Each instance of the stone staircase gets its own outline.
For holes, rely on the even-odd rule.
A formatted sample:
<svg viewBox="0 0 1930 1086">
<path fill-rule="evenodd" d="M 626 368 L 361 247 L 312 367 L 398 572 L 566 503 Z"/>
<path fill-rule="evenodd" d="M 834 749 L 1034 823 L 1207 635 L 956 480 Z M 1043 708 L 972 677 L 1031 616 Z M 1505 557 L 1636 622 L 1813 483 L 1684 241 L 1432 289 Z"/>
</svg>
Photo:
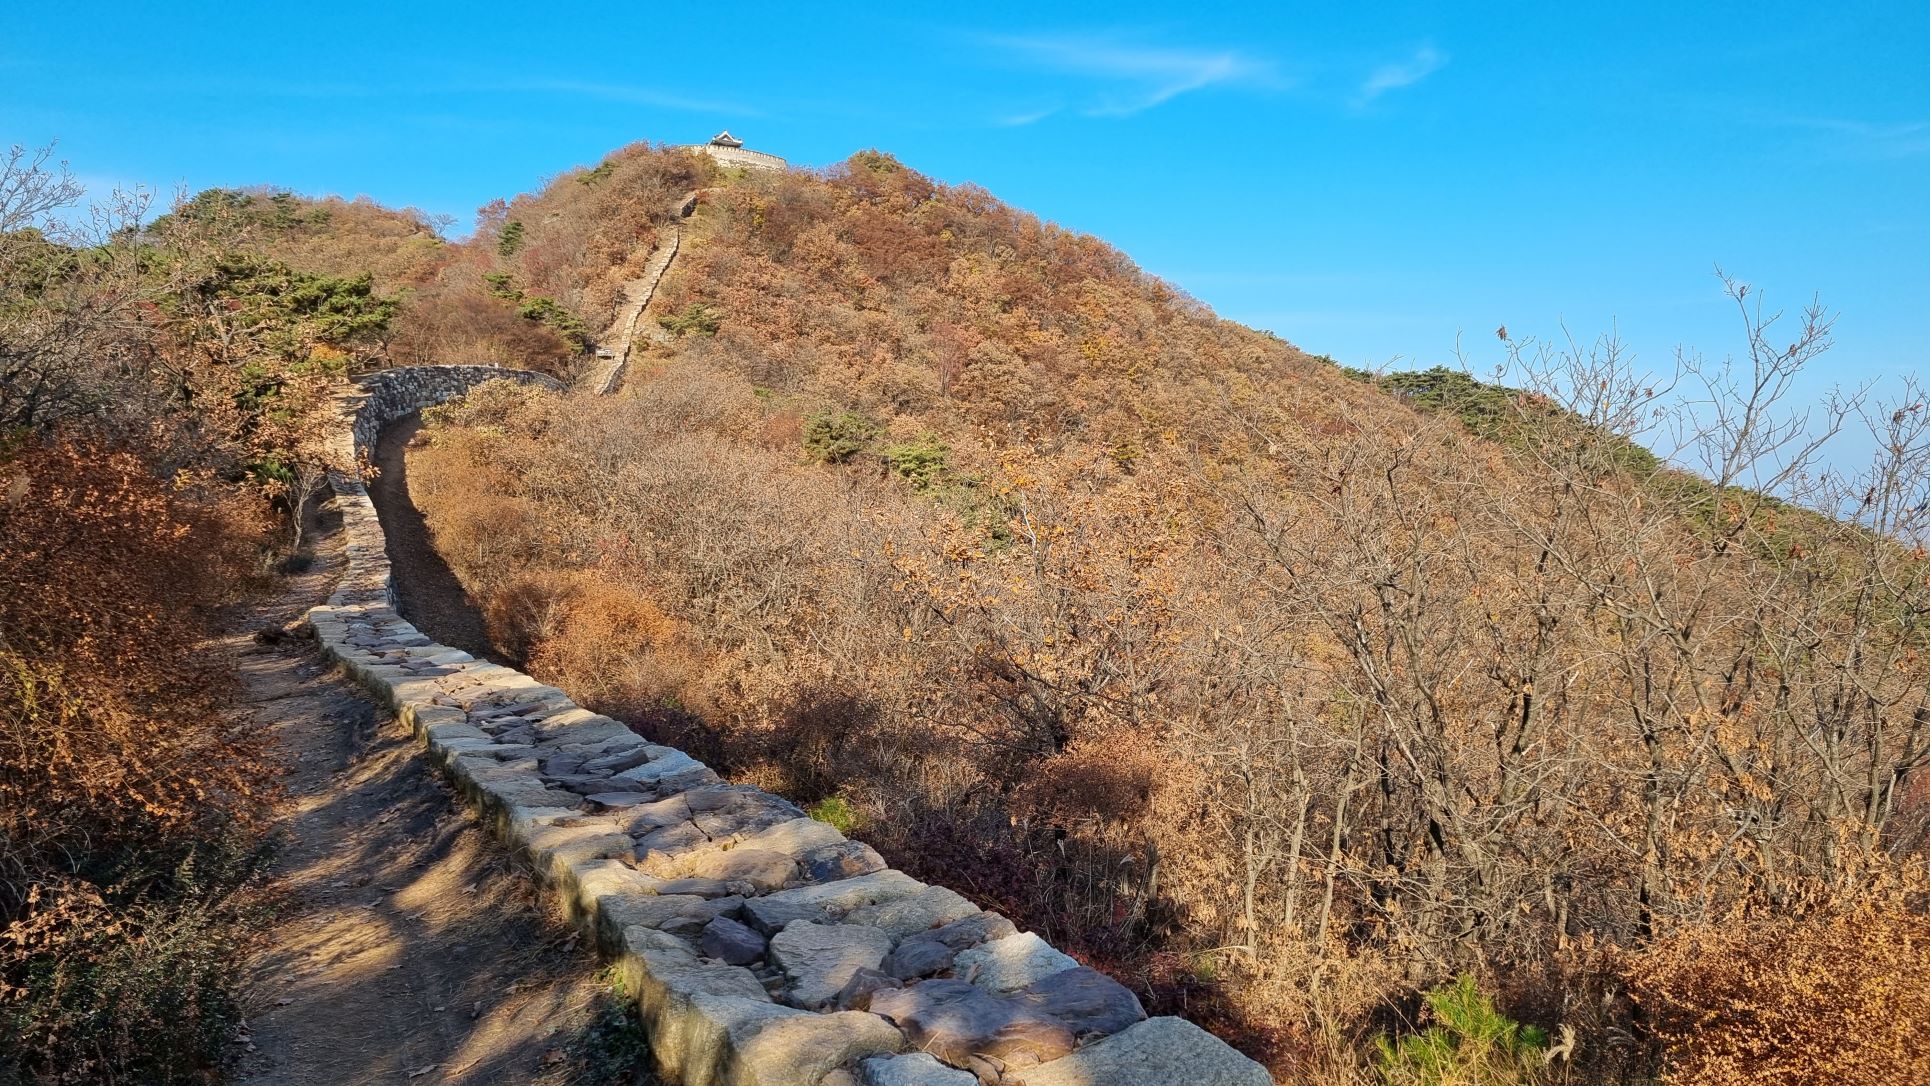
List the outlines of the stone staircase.
<svg viewBox="0 0 1930 1086">
<path fill-rule="evenodd" d="M 630 354 L 640 333 L 652 342 L 667 343 L 671 338 L 663 328 L 644 322 L 644 314 L 680 248 L 684 222 L 694 210 L 698 193 L 692 192 L 680 198 L 674 212 L 675 218 L 668 226 L 668 234 L 651 253 L 641 276 L 626 283 L 623 290 L 624 302 L 612 327 L 616 338 L 607 345 L 613 354 L 609 365 L 593 387 L 598 395 L 610 395 L 620 388 L 627 370 Z"/>
<path fill-rule="evenodd" d="M 422 367 L 378 372 L 338 399 L 332 484 L 345 522 L 347 570 L 332 597 L 308 616 L 321 648 L 410 725 L 430 757 L 617 963 L 645 1023 L 656 1068 L 666 1083 L 698 1086 L 1268 1086 L 1267 1071 L 1181 1017 L 1148 1018 L 1130 990 L 945 887 L 927 885 L 886 865 L 876 852 L 774 795 L 732 784 L 681 751 L 650 743 L 616 720 L 580 708 L 562 690 L 432 641 L 395 611 L 383 530 L 357 469 L 385 423 L 496 378 L 555 385 L 548 377 L 486 367 Z"/>
</svg>

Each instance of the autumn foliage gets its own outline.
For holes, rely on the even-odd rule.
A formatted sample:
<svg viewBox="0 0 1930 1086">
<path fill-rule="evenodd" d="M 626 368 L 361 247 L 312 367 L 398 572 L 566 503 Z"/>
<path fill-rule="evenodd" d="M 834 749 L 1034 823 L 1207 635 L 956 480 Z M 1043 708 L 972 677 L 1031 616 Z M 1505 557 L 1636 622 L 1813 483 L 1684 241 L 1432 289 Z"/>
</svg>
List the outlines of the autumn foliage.
<svg viewBox="0 0 1930 1086">
<path fill-rule="evenodd" d="M 79 439 L 36 442 L 0 466 L 0 912 L 0 1033 L 12 1063 L 49 1081 L 111 1081 L 137 1067 L 161 1081 L 185 1080 L 219 1061 L 228 1041 L 232 956 L 249 929 L 235 920 L 232 881 L 275 783 L 259 738 L 232 709 L 232 678 L 203 656 L 209 608 L 251 582 L 261 525 L 240 501 L 190 486 L 169 486 L 133 454 Z"/>
<path fill-rule="evenodd" d="M 216 610 L 262 586 L 272 498 L 287 506 L 310 439 L 312 410 L 338 375 L 377 344 L 394 309 L 364 279 L 304 273 L 231 247 L 190 217 L 91 236 L 62 227 L 56 214 L 78 194 L 63 174 L 16 152 L 0 185 L 0 224 L 34 207 L 38 226 L 0 231 L 0 619 L 0 1083 L 204 1082 L 228 1060 L 237 1023 L 238 961 L 257 927 L 252 889 L 276 773 L 257 731 L 237 705 L 234 679 L 209 648 Z"/>
<path fill-rule="evenodd" d="M 8 864 L 17 875 L 81 853 L 118 854 L 249 807 L 260 790 L 255 746 L 221 728 L 226 678 L 193 662 L 204 630 L 195 617 L 249 582 L 259 526 L 235 506 L 160 484 L 135 456 L 70 440 L 35 447 L 2 466 L 7 497 L 0 509 L 0 647 L 8 663 L 7 740 L 0 795 Z"/>
<path fill-rule="evenodd" d="M 152 977 L 218 1024 L 221 898 L 195 876 L 261 801 L 253 751 L 226 726 L 221 685 L 190 664 L 206 607 L 243 576 L 266 494 L 288 506 L 313 476 L 313 410 L 342 375 L 395 362 L 498 362 L 577 375 L 689 193 L 697 202 L 649 316 L 667 342 L 638 345 L 622 395 L 600 399 L 498 383 L 432 413 L 410 488 L 503 650 L 580 700 L 848 826 L 907 871 L 959 888 L 1302 1079 L 1471 1082 L 1876 1082 L 1922 1078 L 1925 847 L 1930 844 L 1930 415 L 1921 396 L 1822 410 L 1824 428 L 1867 427 L 1879 454 L 1865 469 L 1830 469 L 1779 400 L 1831 341 L 1827 312 L 1778 315 L 1730 281 L 1745 338 L 1735 361 L 1646 374 L 1609 342 L 1558 349 L 1502 338 L 1503 383 L 1444 369 L 1395 376 L 1352 372 L 1217 316 L 1108 246 L 868 151 L 822 172 L 739 173 L 683 151 L 638 144 L 480 214 L 474 239 L 449 244 L 421 214 L 267 191 L 213 191 L 99 245 L 0 233 L 10 293 L 0 300 L 0 655 L 6 665 L 0 792 L 7 893 L 9 1026 L 46 1062 L 106 1007 L 145 1030 L 175 1011 L 126 977 Z M 144 932 L 181 932 L 182 958 L 143 959 Z M 129 1058 L 137 1028 L 82 1067 Z M 1459 1063 L 1461 1038 L 1506 1039 Z"/>
<path fill-rule="evenodd" d="M 1522 390 L 1447 380 L 1370 381 L 1218 318 L 1106 247 L 869 152 L 821 174 L 709 176 L 659 300 L 674 342 L 634 361 L 626 395 L 601 401 L 500 387 L 440 413 L 412 484 L 442 550 L 532 670 L 747 779 L 836 809 L 901 867 L 955 885 L 1264 1054 L 1287 1073 L 1366 1074 L 1366 1042 L 1431 986 L 1474 975 L 1523 1021 L 1573 1038 L 1540 1073 L 1606 1081 L 1679 1066 L 1699 1040 L 1657 1024 L 1692 1012 L 1691 988 L 1622 958 L 1819 884 L 1852 897 L 1874 869 L 1921 870 L 1926 718 L 1923 406 L 1863 412 L 1888 453 L 1860 477 L 1815 472 L 1762 396 L 1712 427 L 1670 409 L 1610 343 L 1569 355 L 1503 342 Z M 1740 378 L 1772 390 L 1829 344 L 1826 314 L 1779 326 L 1733 284 L 1749 340 Z M 1695 476 L 1641 451 L 1672 423 Z M 518 206 L 567 206 L 583 199 L 572 176 Z M 1730 395 L 1727 373 L 1689 368 L 1675 378 Z M 675 153 L 629 150 L 630 169 Z M 1847 1002 L 1819 1017 L 1851 1029 Z M 1800 958 L 1762 957 L 1765 978 Z"/>
<path fill-rule="evenodd" d="M 1849 895 L 1816 892 L 1773 909 L 1746 909 L 1714 922 L 1669 929 L 1633 959 L 1630 975 L 1637 1003 L 1652 1012 L 1654 1033 L 1667 1048 L 1666 1082 L 1712 1086 L 1755 1086 L 1759 1084 L 1881 1084 L 1930 1079 L 1930 918 L 1926 917 L 1923 887 L 1889 876 Z"/>
<path fill-rule="evenodd" d="M 476 237 L 468 244 L 450 248 L 414 291 L 398 323 L 392 354 L 396 362 L 505 364 L 574 376 L 587 362 L 590 339 L 612 323 L 623 283 L 639 275 L 681 197 L 711 175 L 711 165 L 692 155 L 638 144 L 613 153 L 595 168 L 567 171 L 538 195 L 491 203 L 478 212 Z"/>
</svg>

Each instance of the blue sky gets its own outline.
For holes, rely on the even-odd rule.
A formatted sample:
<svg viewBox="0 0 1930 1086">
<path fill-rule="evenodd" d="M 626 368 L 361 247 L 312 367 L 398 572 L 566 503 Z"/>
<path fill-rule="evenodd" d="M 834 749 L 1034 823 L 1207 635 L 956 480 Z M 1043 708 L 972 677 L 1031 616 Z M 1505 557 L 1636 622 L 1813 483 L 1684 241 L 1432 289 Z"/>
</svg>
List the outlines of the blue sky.
<svg viewBox="0 0 1930 1086">
<path fill-rule="evenodd" d="M 1717 263 L 1795 309 L 1816 293 L 1840 313 L 1837 349 L 1801 393 L 1930 369 L 1930 4 L 1786 4 L 1224 5 L 1210 12 L 1163 4 L 826 7 L 607 5 L 379 5 L 342 2 L 319 7 L 181 3 L 45 5 L 10 15 L 0 33 L 0 140 L 33 144 L 60 137 L 62 154 L 90 181 L 190 187 L 261 183 L 410 204 L 459 217 L 632 140 L 697 141 L 728 125 L 756 147 L 815 165 L 875 146 L 944 181 L 971 181 L 1047 218 L 1103 237 L 1225 314 L 1354 365 L 1425 365 L 1449 360 L 1461 335 L 1477 364 L 1495 359 L 1493 329 L 1592 336 L 1614 325 L 1643 358 L 1661 365 L 1678 343 L 1718 356 L 1738 346 L 1737 322 L 1712 273 Z"/>
</svg>

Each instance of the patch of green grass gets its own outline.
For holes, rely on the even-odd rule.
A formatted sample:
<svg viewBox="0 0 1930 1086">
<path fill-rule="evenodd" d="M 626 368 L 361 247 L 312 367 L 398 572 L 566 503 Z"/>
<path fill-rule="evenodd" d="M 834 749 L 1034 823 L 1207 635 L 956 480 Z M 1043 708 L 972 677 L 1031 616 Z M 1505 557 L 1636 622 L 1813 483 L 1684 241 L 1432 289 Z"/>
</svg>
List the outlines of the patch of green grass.
<svg viewBox="0 0 1930 1086">
<path fill-rule="evenodd" d="M 806 807 L 806 812 L 811 818 L 831 825 L 842 833 L 849 834 L 855 832 L 860 828 L 862 820 L 858 812 L 842 797 L 832 796 Z"/>
<path fill-rule="evenodd" d="M 1376 1069 L 1387 1086 L 1530 1086 L 1540 1079 L 1549 1038 L 1544 1030 L 1514 1021 L 1498 1011 L 1469 974 L 1422 994 L 1431 1024 L 1419 1032 L 1397 1037 L 1383 1033 L 1374 1038 Z"/>
</svg>

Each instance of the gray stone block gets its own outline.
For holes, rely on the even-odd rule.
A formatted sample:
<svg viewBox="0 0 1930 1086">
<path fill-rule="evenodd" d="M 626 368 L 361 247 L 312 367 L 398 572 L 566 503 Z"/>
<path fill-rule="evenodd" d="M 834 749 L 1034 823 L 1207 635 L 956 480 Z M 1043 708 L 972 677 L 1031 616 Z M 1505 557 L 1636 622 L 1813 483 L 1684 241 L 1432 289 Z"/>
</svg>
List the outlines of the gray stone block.
<svg viewBox="0 0 1930 1086">
<path fill-rule="evenodd" d="M 971 1057 L 988 1057 L 1007 1067 L 1028 1067 L 1063 1057 L 1074 1050 L 1075 1036 L 1067 1026 L 1026 1006 L 1007 1000 L 960 980 L 940 979 L 873 993 L 869 1009 L 887 1018 L 903 1030 L 914 1048 L 929 1052 L 953 1066 L 965 1065 Z"/>
<path fill-rule="evenodd" d="M 872 995 L 879 991 L 902 988 L 904 982 L 873 969 L 859 968 L 839 993 L 833 1005 L 839 1010 L 869 1010 Z"/>
<path fill-rule="evenodd" d="M 1052 974 L 1011 994 L 1011 999 L 1065 1024 L 1082 1041 L 1091 1037 L 1115 1034 L 1147 1017 L 1135 994 L 1106 974 L 1084 966 Z"/>
<path fill-rule="evenodd" d="M 962 950 L 1011 935 L 1017 934 L 1017 929 L 1007 918 L 995 912 L 984 911 L 956 920 L 930 932 L 928 936 L 955 950 Z"/>
<path fill-rule="evenodd" d="M 735 895 L 741 897 L 751 896 L 758 892 L 756 887 L 746 881 L 687 877 L 661 881 L 657 889 L 660 894 L 685 894 L 711 898 L 716 898 Z"/>
<path fill-rule="evenodd" d="M 734 797 L 728 802 L 720 804 L 718 790 L 703 788 L 682 793 L 689 798 L 690 822 L 708 836 L 721 842 L 738 841 L 773 827 L 801 817 L 789 804 L 761 793 L 746 794 L 734 791 L 725 794 Z"/>
<path fill-rule="evenodd" d="M 878 1016 L 864 1012 L 853 1011 L 823 1014 L 801 1013 L 797 1016 L 770 1019 L 746 1036 L 732 1036 L 733 1050 L 718 1081 L 726 1086 L 810 1086 L 819 1082 L 829 1072 L 856 1059 L 901 1051 L 905 1043 L 901 1032 Z M 687 1079 L 686 1086 L 697 1086 Z"/>
<path fill-rule="evenodd" d="M 702 932 L 699 945 L 704 954 L 733 965 L 748 965 L 765 956 L 768 941 L 754 930 L 738 922 L 725 917 L 718 917 L 710 922 Z"/>
<path fill-rule="evenodd" d="M 819 883 L 835 881 L 883 870 L 888 866 L 879 854 L 868 845 L 856 841 L 842 840 L 810 848 L 799 854 L 800 880 L 805 883 Z"/>
<path fill-rule="evenodd" d="M 650 799 L 649 793 L 598 791 L 583 795 L 586 801 L 600 808 L 608 810 L 627 809 L 640 805 Z"/>
<path fill-rule="evenodd" d="M 654 896 L 661 892 L 661 881 L 633 869 L 616 859 L 598 858 L 574 864 L 569 873 L 579 901 L 584 908 L 592 908 L 598 899 L 614 894 Z"/>
<path fill-rule="evenodd" d="M 883 929 L 899 939 L 978 913 L 978 907 L 955 892 L 943 887 L 929 886 L 914 894 L 900 899 L 853 908 L 843 919 L 848 923 L 869 925 Z"/>
<path fill-rule="evenodd" d="M 1001 938 L 961 952 L 954 958 L 953 971 L 959 978 L 969 977 L 974 984 L 991 992 L 1004 993 L 1025 987 L 1057 972 L 1078 968 L 1078 962 L 1052 947 L 1034 933 L 1026 932 Z"/>
<path fill-rule="evenodd" d="M 758 828 L 739 837 L 738 843 L 741 847 L 758 848 L 782 853 L 795 858 L 810 850 L 843 841 L 843 836 L 834 826 L 808 818 L 796 817 Z"/>
<path fill-rule="evenodd" d="M 643 765 L 650 760 L 649 747 L 640 740 L 638 745 L 630 749 L 593 758 L 582 765 L 583 771 L 612 775 Z"/>
<path fill-rule="evenodd" d="M 697 938 L 708 923 L 717 917 L 736 914 L 744 900 L 736 897 L 708 899 L 694 895 L 662 895 L 646 896 L 620 895 L 602 900 L 598 905 L 607 923 L 622 931 L 635 927 L 659 930 L 673 935 Z"/>
<path fill-rule="evenodd" d="M 895 978 L 908 981 L 937 975 L 950 969 L 957 952 L 936 939 L 920 936 L 903 940 L 893 950 L 881 966 L 882 971 Z"/>
<path fill-rule="evenodd" d="M 793 920 L 805 919 L 818 920 L 845 913 L 858 907 L 909 897 L 925 888 L 925 884 L 899 871 L 887 870 L 834 883 L 800 887 L 778 892 L 748 901 L 745 911 L 752 925 L 769 934 L 781 930 Z"/>
<path fill-rule="evenodd" d="M 861 1086 L 979 1086 L 976 1077 L 969 1072 L 949 1067 L 927 1053 L 919 1052 L 886 1057 L 873 1057 L 860 1062 L 858 1076 Z"/>
<path fill-rule="evenodd" d="M 819 1009 L 832 1004 L 849 981 L 861 969 L 876 970 L 892 947 L 892 936 L 876 928 L 842 924 L 818 924 L 806 919 L 792 922 L 771 938 L 769 950 L 771 961 L 783 968 L 790 981 L 791 1003 L 810 1009 Z"/>
<path fill-rule="evenodd" d="M 740 847 L 721 852 L 700 853 L 682 866 L 687 877 L 749 882 L 761 893 L 779 889 L 791 881 L 797 872 L 797 864 L 791 857 L 771 850 L 748 847 Z"/>
<path fill-rule="evenodd" d="M 668 755 L 614 774 L 615 779 L 642 784 L 653 784 L 668 776 L 692 769 L 703 768 L 701 763 L 681 752 L 674 751 Z"/>
<path fill-rule="evenodd" d="M 608 832 L 607 827 L 599 825 L 552 825 L 533 829 L 524 839 L 525 848 L 539 869 L 551 878 L 563 878 L 574 865 L 598 859 L 623 859 L 631 856 L 631 841 L 625 834 Z"/>
<path fill-rule="evenodd" d="M 1167 1086 L 1179 1082 L 1192 1086 L 1272 1086 L 1273 1081 L 1266 1069 L 1191 1022 L 1176 1017 L 1158 1017 L 1140 1022 L 1110 1037 L 1087 1046 L 1063 1058 L 1025 1071 L 1025 1086 Z"/>
</svg>

